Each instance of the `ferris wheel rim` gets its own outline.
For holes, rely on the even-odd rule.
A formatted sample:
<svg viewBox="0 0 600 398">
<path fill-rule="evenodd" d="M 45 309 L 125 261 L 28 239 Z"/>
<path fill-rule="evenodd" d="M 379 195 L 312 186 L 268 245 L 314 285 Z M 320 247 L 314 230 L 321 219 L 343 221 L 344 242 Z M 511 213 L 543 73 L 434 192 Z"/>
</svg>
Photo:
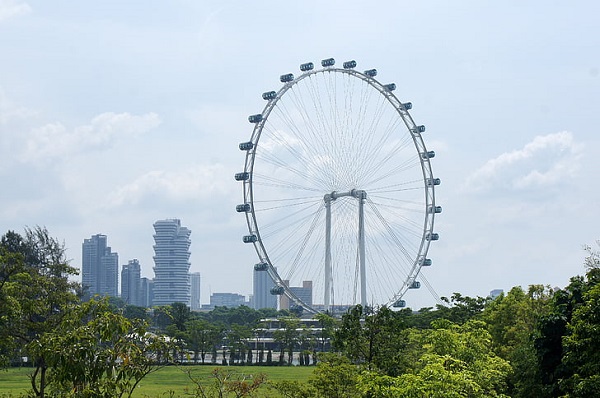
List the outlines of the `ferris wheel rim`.
<svg viewBox="0 0 600 398">
<path fill-rule="evenodd" d="M 260 121 L 255 123 L 249 143 L 251 148 L 247 150 L 244 171 L 249 177 L 243 182 L 244 198 L 244 204 L 250 204 L 250 210 L 245 212 L 249 233 L 257 238 L 252 242 L 258 255 L 260 262 L 268 264 L 267 272 L 277 286 L 283 287 L 283 293 L 296 304 L 301 306 L 312 313 L 320 312 L 296 296 L 285 283 L 275 268 L 262 239 L 255 211 L 254 190 L 254 170 L 256 158 L 256 152 L 265 124 L 278 103 L 289 90 L 311 76 L 328 73 L 342 73 L 352 77 L 360 79 L 386 99 L 405 124 L 414 144 L 415 150 L 420 153 L 419 160 L 422 173 L 424 193 L 425 214 L 419 246 L 412 267 L 400 289 L 392 294 L 386 302 L 380 305 L 389 306 L 401 299 L 415 282 L 424 264 L 431 242 L 429 238 L 433 233 L 435 215 L 436 211 L 428 210 L 436 208 L 434 178 L 429 157 L 421 155 L 428 152 L 419 127 L 414 121 L 407 108 L 386 85 L 381 84 L 377 79 L 364 73 L 351 68 L 325 67 L 306 71 L 284 84 L 267 102 L 260 116 Z"/>
</svg>

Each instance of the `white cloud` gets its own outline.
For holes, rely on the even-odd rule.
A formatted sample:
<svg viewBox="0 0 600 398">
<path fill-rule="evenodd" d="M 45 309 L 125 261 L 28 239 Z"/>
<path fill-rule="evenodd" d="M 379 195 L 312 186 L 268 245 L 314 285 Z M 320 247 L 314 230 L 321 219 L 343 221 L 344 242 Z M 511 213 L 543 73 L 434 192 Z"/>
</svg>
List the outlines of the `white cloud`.
<svg viewBox="0 0 600 398">
<path fill-rule="evenodd" d="M 0 89 L 0 126 L 6 125 L 13 121 L 21 120 L 33 117 L 36 113 L 33 111 L 24 107 L 15 105 L 5 94 L 1 87 Z"/>
<path fill-rule="evenodd" d="M 477 192 L 501 188 L 512 190 L 520 190 L 544 186 L 551 186 L 576 176 L 580 166 L 580 160 L 583 150 L 583 145 L 575 141 L 572 132 L 565 131 L 537 137 L 520 149 L 507 152 L 487 161 L 482 167 L 478 169 L 467 178 L 463 188 L 468 191 Z"/>
<path fill-rule="evenodd" d="M 77 127 L 72 130 L 67 129 L 61 122 L 47 124 L 33 130 L 27 141 L 25 150 L 21 159 L 26 162 L 32 161 L 37 162 L 48 159 L 64 157 L 68 155 L 109 147 L 124 136 L 136 136 L 157 127 L 160 123 L 158 115 L 154 113 L 150 113 L 139 116 L 126 113 L 117 113 L 107 112 L 94 117 L 90 124 Z"/>
<path fill-rule="evenodd" d="M 33 10 L 27 3 L 14 0 L 0 0 L 0 21 L 6 20 L 15 16 L 27 14 Z"/>
<path fill-rule="evenodd" d="M 137 204 L 147 198 L 161 198 L 178 202 L 213 197 L 217 194 L 224 194 L 234 185 L 230 183 L 231 177 L 221 164 L 213 165 L 202 165 L 194 166 L 180 172 L 158 171 L 151 171 L 139 177 L 132 182 L 118 189 L 109 196 L 110 206 L 118 206 L 126 204 Z M 229 175 L 228 179 L 224 179 L 223 175 Z"/>
</svg>

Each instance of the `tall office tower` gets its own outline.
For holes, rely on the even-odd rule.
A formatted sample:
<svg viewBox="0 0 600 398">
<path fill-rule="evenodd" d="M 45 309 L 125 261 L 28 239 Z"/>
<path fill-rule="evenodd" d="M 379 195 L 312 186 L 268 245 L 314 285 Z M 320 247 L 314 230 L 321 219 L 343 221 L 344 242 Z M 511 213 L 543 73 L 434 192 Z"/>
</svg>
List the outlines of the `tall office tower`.
<svg viewBox="0 0 600 398">
<path fill-rule="evenodd" d="M 143 276 L 141 279 L 141 306 L 148 307 L 152 307 L 153 299 L 153 291 L 154 281 Z"/>
<path fill-rule="evenodd" d="M 86 297 L 88 298 L 97 294 L 102 295 L 118 296 L 118 254 L 111 252 L 111 248 L 107 244 L 107 239 L 106 235 L 97 234 L 88 239 L 84 239 L 82 246 L 82 284 L 86 290 Z"/>
<path fill-rule="evenodd" d="M 139 306 L 145 306 L 145 302 L 142 300 L 141 289 L 141 268 L 138 259 L 134 259 L 129 261 L 128 264 L 122 266 L 121 277 L 121 297 L 127 305 L 128 304 Z"/>
<path fill-rule="evenodd" d="M 253 294 L 252 301 L 254 309 L 269 308 L 277 308 L 277 296 L 270 293 L 270 291 L 275 285 L 267 271 L 254 269 L 253 274 Z"/>
<path fill-rule="evenodd" d="M 154 222 L 155 233 L 154 238 L 155 242 L 154 249 L 155 253 L 154 260 L 155 264 L 154 271 L 155 275 L 154 282 L 154 294 L 153 305 L 167 305 L 178 302 L 190 305 L 190 284 L 189 269 L 191 265 L 189 261 L 190 253 L 189 248 L 191 243 L 190 236 L 191 232 L 187 227 L 182 227 L 179 219 L 167 219 Z"/>
<path fill-rule="evenodd" d="M 200 295 L 201 291 L 201 276 L 199 272 L 195 272 L 190 274 L 191 294 L 191 299 L 190 310 L 201 310 L 201 299 Z"/>
</svg>

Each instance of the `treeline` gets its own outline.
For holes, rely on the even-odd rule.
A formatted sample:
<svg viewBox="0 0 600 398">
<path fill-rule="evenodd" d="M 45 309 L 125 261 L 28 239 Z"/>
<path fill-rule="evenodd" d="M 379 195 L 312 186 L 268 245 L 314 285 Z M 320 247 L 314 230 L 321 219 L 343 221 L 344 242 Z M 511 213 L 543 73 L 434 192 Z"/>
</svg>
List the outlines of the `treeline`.
<svg viewBox="0 0 600 398">
<path fill-rule="evenodd" d="M 83 303 L 81 285 L 71 280 L 77 272 L 66 260 L 64 247 L 43 228 L 27 229 L 23 235 L 9 231 L 0 240 L 0 366 L 22 364 L 25 357 L 31 370 L 31 396 L 83 397 L 102 396 L 130 396 L 143 378 L 163 366 L 175 363 L 205 363 L 215 365 L 316 365 L 309 383 L 289 382 L 269 383 L 276 393 L 284 397 L 600 397 L 600 263 L 598 253 L 588 248 L 585 276 L 573 277 L 563 290 L 533 284 L 525 290 L 518 286 L 495 299 L 467 297 L 457 293 L 444 300 L 444 305 L 419 310 L 354 307 L 339 319 L 323 314 L 317 316 L 318 323 L 310 327 L 293 313 L 268 309 L 257 311 L 244 306 L 230 309 L 222 307 L 204 313 L 192 312 L 183 303 L 149 309 L 127 305 L 117 299 L 100 298 Z M 262 319 L 278 318 L 277 328 L 269 330 Z M 247 394 L 257 394 L 257 389 L 249 389 Z"/>
</svg>

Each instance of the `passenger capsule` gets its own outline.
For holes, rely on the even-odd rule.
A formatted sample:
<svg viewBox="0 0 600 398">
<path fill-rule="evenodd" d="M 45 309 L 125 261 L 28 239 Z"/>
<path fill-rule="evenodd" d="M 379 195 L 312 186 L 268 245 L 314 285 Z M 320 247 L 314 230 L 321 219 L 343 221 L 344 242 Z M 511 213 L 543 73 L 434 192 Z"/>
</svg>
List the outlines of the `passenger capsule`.
<svg viewBox="0 0 600 398">
<path fill-rule="evenodd" d="M 355 60 L 350 60 L 352 61 L 347 61 L 343 63 L 343 68 L 346 69 L 352 69 L 356 67 L 356 65 L 357 65 Z"/>
<path fill-rule="evenodd" d="M 421 153 L 422 160 L 423 159 L 427 159 L 434 158 L 435 156 L 435 152 L 433 151 L 427 151 L 429 152 L 425 152 Z"/>
<path fill-rule="evenodd" d="M 277 94 L 275 91 L 270 91 L 262 94 L 262 98 L 265 100 L 270 100 L 275 98 Z"/>
<path fill-rule="evenodd" d="M 369 69 L 371 70 L 367 70 L 363 73 L 369 77 L 375 77 L 377 74 L 377 70 L 375 69 Z"/>
<path fill-rule="evenodd" d="M 244 142 L 239 144 L 239 149 L 243 151 L 249 150 L 253 148 L 253 144 L 250 140 L 249 142 Z"/>
<path fill-rule="evenodd" d="M 431 266 L 432 264 L 432 260 L 428 258 L 422 258 L 419 263 L 420 263 L 421 266 Z"/>
<path fill-rule="evenodd" d="M 269 267 L 268 263 L 262 262 L 254 265 L 254 270 L 257 271 L 266 271 Z"/>
<path fill-rule="evenodd" d="M 404 108 L 407 110 L 413 109 L 412 108 L 412 103 L 410 102 L 406 102 L 408 103 L 403 103 Z"/>
<path fill-rule="evenodd" d="M 294 80 L 294 75 L 291 73 L 283 75 L 280 76 L 280 81 L 283 83 L 289 82 Z"/>
<path fill-rule="evenodd" d="M 284 288 L 281 286 L 275 286 L 270 289 L 270 293 L 273 295 L 283 295 L 284 293 Z"/>
<path fill-rule="evenodd" d="M 419 281 L 413 281 L 409 287 L 409 289 L 419 289 L 421 285 Z"/>
<path fill-rule="evenodd" d="M 309 63 L 304 63 L 300 65 L 300 70 L 304 72 L 312 70 L 314 68 L 314 64 L 311 62 L 307 62 Z"/>
<path fill-rule="evenodd" d="M 250 212 L 251 208 L 250 204 L 248 203 L 244 203 L 246 204 L 240 204 L 236 206 L 236 211 L 241 213 L 242 212 Z"/>
<path fill-rule="evenodd" d="M 262 114 L 256 114 L 248 117 L 249 122 L 252 123 L 259 123 L 261 120 L 262 122 Z"/>
<path fill-rule="evenodd" d="M 394 91 L 396 89 L 396 85 L 393 83 L 389 83 L 391 84 L 384 85 L 385 89 L 389 91 Z"/>
<path fill-rule="evenodd" d="M 425 132 L 426 129 L 424 125 L 421 125 L 417 127 L 418 132 L 420 133 Z"/>
<path fill-rule="evenodd" d="M 427 233 L 425 237 L 427 241 L 435 241 L 439 240 L 439 234 L 435 233 Z"/>
<path fill-rule="evenodd" d="M 327 67 L 335 65 L 335 61 L 334 58 L 328 58 L 330 59 L 325 59 L 321 61 L 321 65 L 324 67 Z"/>
<path fill-rule="evenodd" d="M 247 172 L 241 172 L 235 174 L 235 180 L 240 181 L 245 181 L 249 179 L 250 174 Z"/>
<path fill-rule="evenodd" d="M 439 178 L 430 178 L 426 179 L 427 186 L 436 186 L 441 184 L 441 179 Z"/>
<path fill-rule="evenodd" d="M 442 206 L 438 206 L 430 205 L 428 209 L 428 212 L 431 214 L 437 214 L 442 213 Z"/>
<path fill-rule="evenodd" d="M 257 236 L 253 234 L 254 235 L 247 235 L 243 236 L 243 242 L 246 243 L 253 243 L 257 241 L 258 239 L 258 237 Z"/>
<path fill-rule="evenodd" d="M 393 303 L 393 307 L 396 308 L 404 308 L 406 305 L 406 301 L 400 299 Z"/>
</svg>

